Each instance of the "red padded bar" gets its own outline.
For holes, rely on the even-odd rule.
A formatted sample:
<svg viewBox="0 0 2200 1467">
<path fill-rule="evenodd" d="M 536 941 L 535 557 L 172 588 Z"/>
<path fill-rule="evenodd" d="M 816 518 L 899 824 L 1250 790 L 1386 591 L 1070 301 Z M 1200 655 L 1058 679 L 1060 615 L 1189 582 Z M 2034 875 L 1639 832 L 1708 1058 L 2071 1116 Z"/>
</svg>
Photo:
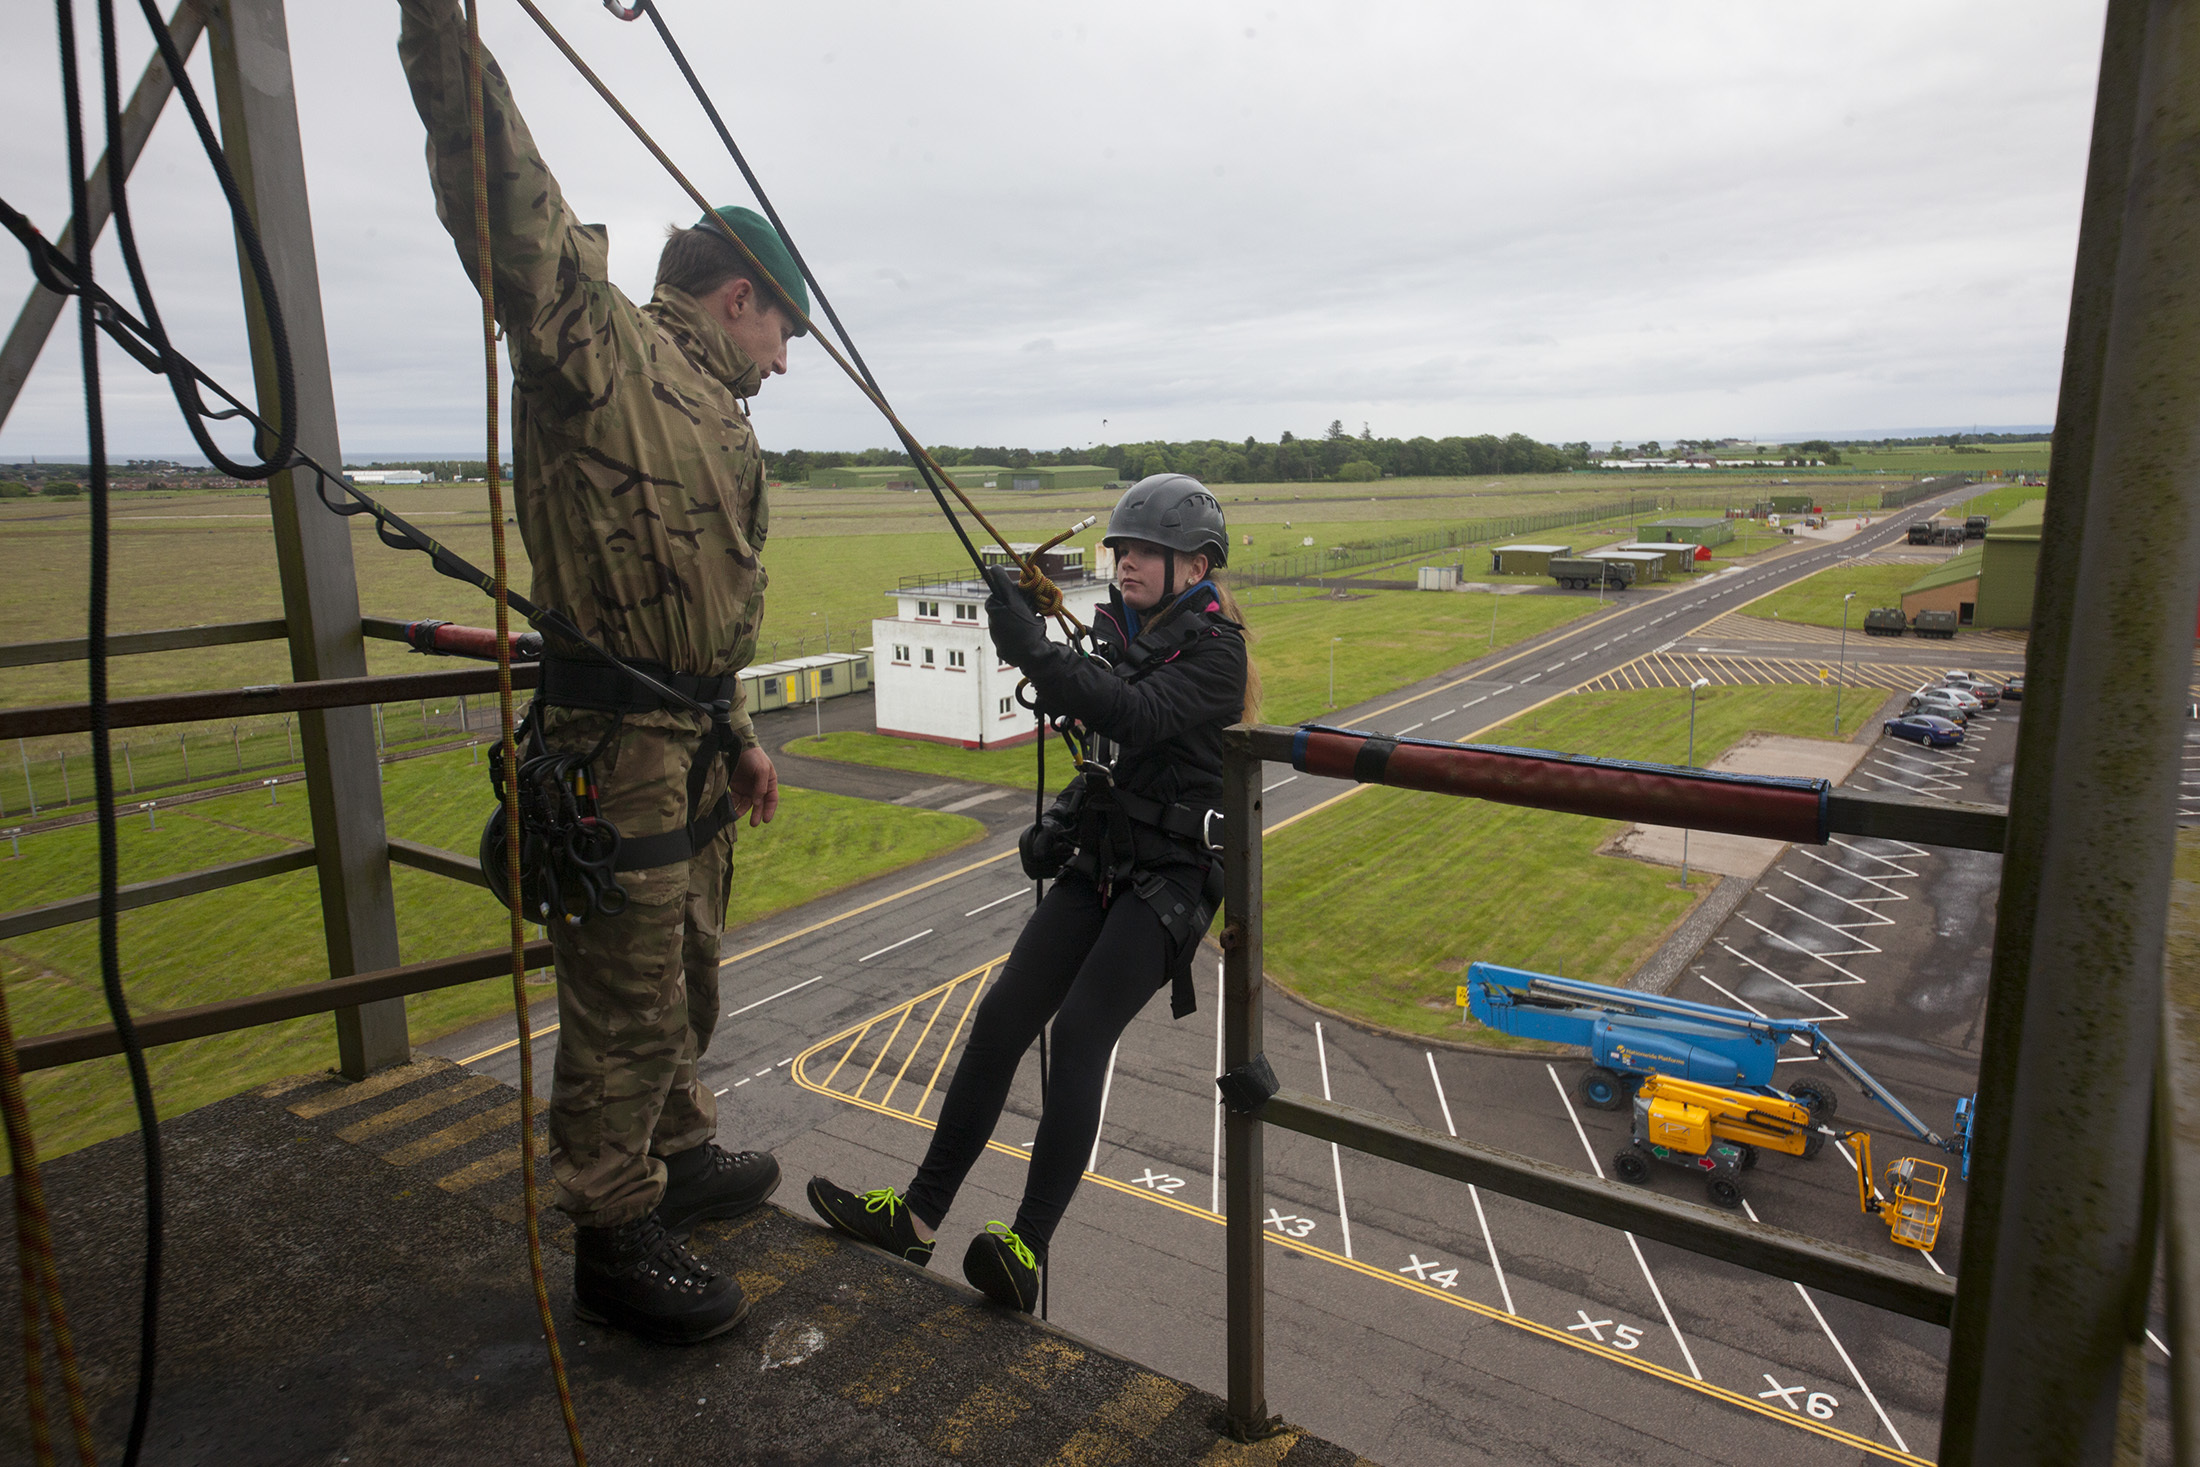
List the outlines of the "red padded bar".
<svg viewBox="0 0 2200 1467">
<path fill-rule="evenodd" d="M 1825 842 L 1825 784 L 1821 781 L 1761 778 L 1484 746 L 1397 742 L 1381 762 L 1379 782 L 1389 786 L 1598 817 L 1813 844 Z M 1299 753 L 1292 763 L 1305 772 L 1364 782 L 1362 764 L 1380 757 L 1389 740 L 1356 733 L 1306 729 L 1298 735 Z"/>
</svg>

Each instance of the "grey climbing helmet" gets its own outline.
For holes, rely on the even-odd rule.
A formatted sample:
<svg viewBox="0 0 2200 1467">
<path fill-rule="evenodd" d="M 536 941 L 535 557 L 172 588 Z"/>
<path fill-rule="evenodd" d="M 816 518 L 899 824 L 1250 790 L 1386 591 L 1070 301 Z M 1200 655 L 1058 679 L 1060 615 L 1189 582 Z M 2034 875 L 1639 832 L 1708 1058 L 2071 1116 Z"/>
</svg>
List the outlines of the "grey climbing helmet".
<svg viewBox="0 0 2200 1467">
<path fill-rule="evenodd" d="M 1103 544 L 1113 547 L 1126 540 L 1143 540 L 1183 554 L 1206 552 L 1213 567 L 1227 564 L 1229 535 L 1221 505 L 1203 484 L 1186 474 L 1166 473 L 1143 478 L 1122 495 L 1110 516 Z"/>
</svg>

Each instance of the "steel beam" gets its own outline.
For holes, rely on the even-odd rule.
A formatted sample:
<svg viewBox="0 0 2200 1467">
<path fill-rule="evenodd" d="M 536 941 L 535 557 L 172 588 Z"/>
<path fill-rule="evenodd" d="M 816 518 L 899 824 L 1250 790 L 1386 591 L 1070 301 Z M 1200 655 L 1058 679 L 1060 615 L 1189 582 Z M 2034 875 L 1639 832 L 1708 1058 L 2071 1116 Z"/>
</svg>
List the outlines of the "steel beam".
<svg viewBox="0 0 2200 1467">
<path fill-rule="evenodd" d="M 1264 1046 L 1263 981 L 1262 759 L 1254 752 L 1255 731 L 1241 724 L 1225 731 L 1222 806 L 1224 814 L 1224 993 L 1223 997 L 1224 1069 L 1234 1069 L 1261 1054 Z M 1227 1416 L 1232 1434 L 1247 1441 L 1265 1434 L 1271 1421 L 1265 1394 L 1264 1158 L 1263 1124 L 1258 1117 L 1226 1110 L 1224 1121 L 1227 1378 Z"/>
<path fill-rule="evenodd" d="M 225 152 L 262 237 L 287 329 L 293 362 L 299 449 L 330 465 L 342 464 L 283 0 L 204 0 Z M 301 713 L 300 730 L 320 877 L 323 924 L 331 974 L 338 977 L 396 966 L 398 945 L 371 714 L 355 708 Z M 285 472 L 270 480 L 270 500 L 294 677 L 299 683 L 367 674 L 349 524 L 320 505 L 306 474 Z M 336 1012 L 341 1072 L 354 1079 L 410 1058 L 402 1001 L 385 1000 Z M 280 414 L 276 368 L 262 302 L 240 251 L 240 267 L 260 413 L 272 421 Z"/>
<path fill-rule="evenodd" d="M 392 836 L 388 842 L 390 859 L 393 863 L 485 888 L 487 881 L 477 860 L 438 848 Z"/>
<path fill-rule="evenodd" d="M 2114 1459 L 2132 1310 L 2154 1267 L 2143 1206 L 2161 1019 L 2161 971 L 2182 714 L 2200 572 L 2200 299 L 2192 284 L 2200 189 L 2190 161 L 2200 146 L 2200 0 L 2109 0 L 2045 517 L 1983 1042 L 1979 1119 L 1944 1409 L 1940 1459 L 1954 1467 L 2015 1462 L 2105 1463 Z"/>
<path fill-rule="evenodd" d="M 287 626 L 280 618 L 250 621 L 109 635 L 106 649 L 109 656 L 143 654 L 286 638 Z M 89 656 L 87 639 L 73 638 L 27 643 L 0 644 L 0 669 L 83 660 Z"/>
<path fill-rule="evenodd" d="M 1933 1324 L 1946 1326 L 1954 1303 L 1955 1282 L 1918 1266 L 1830 1243 L 1697 1204 L 1514 1153 L 1448 1137 L 1356 1107 L 1287 1091 L 1270 1099 L 1259 1114 L 1262 1121 L 1555 1211 L 1660 1241 L 1685 1250 Z"/>
<path fill-rule="evenodd" d="M 148 1047 L 222 1034 L 353 1006 L 403 1002 L 407 995 L 509 976 L 511 957 L 508 946 L 463 955 L 305 984 L 196 1007 L 146 1014 L 136 1018 L 137 1039 Z M 120 1045 L 112 1025 L 99 1025 L 32 1038 L 18 1043 L 21 1068 L 27 1072 L 120 1054 Z M 539 939 L 526 944 L 526 964 L 531 971 L 549 965 L 552 955 L 549 942 Z"/>
<path fill-rule="evenodd" d="M 315 853 L 309 848 L 296 848 L 169 877 L 121 886 L 117 893 L 117 910 L 136 909 L 315 866 Z M 0 941 L 98 917 L 99 897 L 93 894 L 0 914 Z"/>
<path fill-rule="evenodd" d="M 369 709 L 373 704 L 497 692 L 497 673 L 493 667 L 473 666 L 441 671 L 374 677 L 332 677 L 294 683 L 115 699 L 109 703 L 109 726 L 116 729 L 330 709 Z M 73 703 L 0 710 L 0 738 L 34 737 L 82 732 L 90 728 L 89 705 Z M 540 663 L 514 665 L 512 674 L 515 690 L 539 686 Z"/>
<path fill-rule="evenodd" d="M 34 284 L 0 352 L 0 425 L 4 425 L 68 298 Z M 123 113 L 123 170 L 126 176 L 132 171 L 174 86 L 162 58 L 155 52 Z M 112 215 L 104 151 L 86 179 L 87 206 L 95 241 Z M 167 23 L 180 56 L 188 61 L 205 27 L 193 0 L 182 0 Z M 74 224 L 72 219 L 55 242 L 60 254 L 73 258 Z"/>
</svg>

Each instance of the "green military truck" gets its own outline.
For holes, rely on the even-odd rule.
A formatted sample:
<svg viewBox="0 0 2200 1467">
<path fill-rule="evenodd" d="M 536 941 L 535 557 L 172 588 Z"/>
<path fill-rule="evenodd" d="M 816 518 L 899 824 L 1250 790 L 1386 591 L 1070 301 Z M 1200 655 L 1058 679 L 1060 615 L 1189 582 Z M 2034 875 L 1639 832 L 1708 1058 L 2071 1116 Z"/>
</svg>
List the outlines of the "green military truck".
<svg viewBox="0 0 2200 1467">
<path fill-rule="evenodd" d="M 1864 630 L 1868 635 L 1901 637 L 1907 629 L 1907 619 L 1899 607 L 1873 609 L 1867 612 L 1864 622 Z"/>
<path fill-rule="evenodd" d="M 1955 611 L 1937 610 L 1920 610 L 1912 620 L 1911 625 L 1917 636 L 1944 639 L 1954 639 L 1959 624 L 1958 615 Z"/>
<path fill-rule="evenodd" d="M 1630 562 L 1580 557 L 1553 557 L 1549 562 L 1548 572 L 1560 586 L 1572 589 L 1595 589 L 1600 587 L 1617 590 L 1627 589 L 1634 584 L 1637 566 Z"/>
</svg>

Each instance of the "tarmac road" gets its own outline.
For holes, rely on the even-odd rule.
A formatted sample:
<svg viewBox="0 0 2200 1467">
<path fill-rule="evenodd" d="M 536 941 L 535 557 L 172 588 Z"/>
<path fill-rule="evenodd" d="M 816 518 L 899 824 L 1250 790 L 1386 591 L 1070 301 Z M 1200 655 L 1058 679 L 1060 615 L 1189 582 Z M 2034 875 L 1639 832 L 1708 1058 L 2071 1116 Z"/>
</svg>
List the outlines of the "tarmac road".
<svg viewBox="0 0 2200 1467">
<path fill-rule="evenodd" d="M 1946 1334 L 1933 1329 L 1279 1131 L 1268 1136 L 1268 1389 L 1271 1408 L 1381 1462 L 1848 1462 L 1933 1454 Z M 728 1143 L 772 1146 L 789 1177 L 778 1200 L 801 1211 L 800 1184 L 815 1170 L 852 1186 L 904 1185 L 923 1147 L 968 1006 L 1020 927 L 1032 895 L 1013 860 L 1029 797 L 991 798 L 983 787 L 787 760 L 785 778 L 972 814 L 989 826 L 980 845 L 727 935 L 720 1028 L 707 1062 Z M 1855 843 L 1783 856 L 1682 974 L 1676 992 L 1721 1002 L 1709 983 L 1772 1013 L 1840 1012 L 1841 1040 L 1938 1129 L 1972 1084 L 1996 858 Z M 1217 964 L 1207 960 L 1200 1013 L 1175 1025 L 1156 1001 L 1122 1042 L 1091 1176 L 1055 1241 L 1050 1315 L 1098 1343 L 1211 1389 L 1224 1383 L 1216 1138 Z M 1701 581 L 1615 599 L 1606 612 L 1335 717 L 1340 725 L 1460 739 L 1586 682 L 1647 678 L 1682 657 L 1727 681 L 1774 680 L 1766 665 L 1818 657 L 1807 631 L 1744 644 L 1708 634 L 1728 611 L 1832 562 L 1885 549 L 1928 502 L 1834 544 L 1808 544 Z M 1344 1028 L 1272 991 L 1265 1046 L 1285 1084 L 1586 1170 L 1601 1168 L 1624 1138 L 1623 1116 L 1585 1110 L 1570 1088 L 1579 1061 L 1467 1053 Z M 1772 1156 L 1750 1177 L 1749 1204 L 1764 1220 L 1897 1257 L 1882 1227 L 1859 1213 L 1853 1172 L 1831 1149 L 1813 1163 Z M 965 1241 L 990 1217 L 1011 1217 L 1039 1097 L 1035 1055 L 942 1238 L 936 1266 L 953 1272 Z M 1963 798 L 2005 799 L 2015 718 L 2004 716 L 1956 757 L 1881 752 L 1857 776 Z M 2018 666 L 2022 645 L 1967 636 L 1944 650 L 1854 636 L 1848 664 Z M 1265 796 L 1270 827 L 1347 793 L 1350 786 L 1275 768 Z M 509 1080 L 517 1070 L 508 1025 L 487 1025 L 429 1048 Z M 795 709 L 758 720 L 773 744 L 811 730 L 816 711 Z M 1891 1129 L 1856 1091 L 1841 1086 L 1845 1118 Z M 1936 1259 L 1951 1270 L 1960 1187 Z M 1930 1154 L 1904 1137 L 1884 1136 L 1881 1154 Z M 829 723 L 851 716 L 851 698 L 822 711 Z M 1691 1185 L 1676 1172 L 1650 1181 L 1664 1191 Z M 1859 716 L 1879 701 L 1860 688 Z"/>
</svg>

